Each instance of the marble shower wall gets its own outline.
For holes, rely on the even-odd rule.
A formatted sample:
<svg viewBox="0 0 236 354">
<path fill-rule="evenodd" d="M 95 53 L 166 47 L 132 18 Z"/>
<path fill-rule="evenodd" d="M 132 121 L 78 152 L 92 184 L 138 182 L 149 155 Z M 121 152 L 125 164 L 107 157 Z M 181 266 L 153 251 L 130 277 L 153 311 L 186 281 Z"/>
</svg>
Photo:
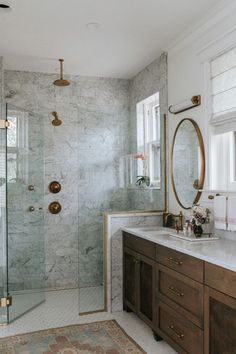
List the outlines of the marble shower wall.
<svg viewBox="0 0 236 354">
<path fill-rule="evenodd" d="M 168 99 L 167 86 L 167 54 L 163 53 L 160 57 L 155 60 L 137 75 L 134 78 L 131 82 L 130 91 L 130 120 L 131 124 L 130 129 L 130 150 L 133 155 L 137 152 L 137 128 L 136 107 L 137 103 L 154 94 L 159 91 L 160 103 L 161 125 L 161 170 L 161 189 L 129 189 L 129 198 L 133 210 L 165 210 L 165 189 L 164 185 L 165 181 L 164 170 L 164 151 L 163 147 L 164 141 L 164 114 L 167 114 L 168 108 L 168 104 L 167 97 Z"/>
<path fill-rule="evenodd" d="M 5 71 L 5 90 L 14 89 L 17 93 L 15 97 L 9 101 L 13 104 L 38 116 L 38 124 L 43 127 L 44 149 L 44 199 L 43 203 L 45 227 L 44 234 L 46 270 L 45 274 L 46 288 L 64 288 L 77 287 L 80 279 L 80 286 L 97 285 L 103 283 L 103 212 L 110 209 L 125 210 L 129 208 L 126 190 L 118 190 L 118 165 L 119 157 L 128 153 L 127 143 L 129 135 L 129 102 L 128 97 L 129 81 L 125 80 L 81 77 L 77 76 L 70 77 L 71 83 L 69 87 L 56 87 L 52 84 L 57 76 L 50 74 L 13 71 Z M 52 215 L 47 211 L 48 205 L 52 200 L 58 200 L 62 206 L 62 212 L 57 215 Z M 59 194 L 54 195 L 48 192 L 48 184 L 53 180 L 59 180 L 63 187 Z M 60 127 L 54 127 L 51 123 L 51 111 L 57 111 L 63 123 Z M 28 262 L 34 262 L 35 257 L 31 243 L 26 241 L 25 246 L 27 250 Z M 12 237 L 12 259 L 21 259 L 16 246 L 17 238 Z M 24 268 L 19 282 L 28 278 L 28 269 Z M 19 262 L 12 262 L 12 273 L 19 266 Z M 22 227 L 20 219 L 17 226 Z M 29 233 L 33 231 L 29 225 Z"/>
<path fill-rule="evenodd" d="M 34 137 L 32 144 L 33 150 L 39 143 L 39 134 L 36 133 L 37 125 L 43 129 L 44 183 L 43 207 L 44 213 L 44 230 L 41 234 L 37 230 L 37 220 L 32 220 L 24 227 L 21 221 L 34 216 L 27 212 L 27 204 L 35 201 L 24 197 L 24 215 L 15 220 L 10 231 L 11 253 L 11 277 L 14 288 L 27 288 L 38 287 L 45 282 L 45 288 L 68 288 L 99 285 L 103 283 L 103 216 L 105 211 L 152 210 L 164 209 L 163 169 L 161 190 L 128 190 L 120 187 L 119 173 L 120 169 L 120 158 L 136 151 L 136 103 L 159 90 L 162 115 L 166 112 L 167 102 L 167 56 L 163 54 L 133 79 L 129 80 L 75 76 L 68 77 L 72 84 L 67 87 L 57 87 L 52 84 L 58 75 L 8 70 L 5 71 L 5 91 L 12 89 L 16 91 L 16 95 L 8 102 L 13 105 L 29 112 L 29 117 L 35 117 L 35 130 L 31 130 Z M 49 203 L 55 200 L 60 201 L 63 210 L 57 216 L 47 212 Z M 54 195 L 48 192 L 48 184 L 57 179 L 62 185 L 61 193 Z M 52 111 L 57 111 L 63 124 L 57 127 L 52 126 Z M 28 181 L 39 186 L 40 175 L 36 173 L 39 166 L 28 177 Z M 44 252 L 46 269 L 44 275 L 42 270 L 44 259 Z M 20 206 L 22 189 L 17 195 Z M 26 255 L 27 263 L 23 262 L 22 255 Z M 16 200 L 12 193 L 12 202 Z M 25 243 L 18 247 L 23 239 Z M 37 271 L 41 269 L 41 278 Z M 161 137 L 163 138 L 163 123 Z"/>
</svg>

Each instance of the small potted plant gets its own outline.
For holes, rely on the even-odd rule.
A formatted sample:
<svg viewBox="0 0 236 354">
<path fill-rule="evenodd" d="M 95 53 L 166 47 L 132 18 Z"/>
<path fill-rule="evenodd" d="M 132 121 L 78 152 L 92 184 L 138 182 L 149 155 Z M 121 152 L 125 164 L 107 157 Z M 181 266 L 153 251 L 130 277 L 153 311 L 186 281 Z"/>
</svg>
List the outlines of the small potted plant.
<svg viewBox="0 0 236 354">
<path fill-rule="evenodd" d="M 193 226 L 193 231 L 196 237 L 201 237 L 203 233 L 203 230 L 202 225 L 210 222 L 210 211 L 208 208 L 204 208 L 199 205 L 193 205 L 192 210 L 192 214 L 191 223 Z"/>
<path fill-rule="evenodd" d="M 148 176 L 140 175 L 136 177 L 136 181 L 135 184 L 140 187 L 149 187 L 150 185 L 150 177 Z"/>
</svg>

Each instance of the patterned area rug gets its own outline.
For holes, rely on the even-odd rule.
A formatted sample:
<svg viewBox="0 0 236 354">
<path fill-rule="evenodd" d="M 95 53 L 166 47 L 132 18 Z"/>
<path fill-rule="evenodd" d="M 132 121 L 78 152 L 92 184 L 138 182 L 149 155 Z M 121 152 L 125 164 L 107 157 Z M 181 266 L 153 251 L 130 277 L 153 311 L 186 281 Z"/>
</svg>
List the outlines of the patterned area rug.
<svg viewBox="0 0 236 354">
<path fill-rule="evenodd" d="M 98 354 L 146 354 L 146 352 L 133 341 L 118 324 L 114 319 L 110 321 L 96 322 L 95 323 L 70 326 L 59 328 L 46 330 L 0 339 L 0 353 L 3 354 Z"/>
</svg>

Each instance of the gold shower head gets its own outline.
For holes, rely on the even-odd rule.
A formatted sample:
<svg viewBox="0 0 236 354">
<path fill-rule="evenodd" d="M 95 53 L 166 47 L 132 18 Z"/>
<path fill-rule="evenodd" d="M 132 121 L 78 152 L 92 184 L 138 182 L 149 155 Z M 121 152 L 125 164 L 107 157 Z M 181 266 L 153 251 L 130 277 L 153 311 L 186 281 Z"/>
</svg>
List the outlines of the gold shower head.
<svg viewBox="0 0 236 354">
<path fill-rule="evenodd" d="M 60 79 L 55 80 L 53 84 L 57 86 L 66 86 L 70 85 L 70 82 L 67 80 L 63 78 L 63 65 L 64 59 L 59 59 L 60 65 Z"/>
</svg>

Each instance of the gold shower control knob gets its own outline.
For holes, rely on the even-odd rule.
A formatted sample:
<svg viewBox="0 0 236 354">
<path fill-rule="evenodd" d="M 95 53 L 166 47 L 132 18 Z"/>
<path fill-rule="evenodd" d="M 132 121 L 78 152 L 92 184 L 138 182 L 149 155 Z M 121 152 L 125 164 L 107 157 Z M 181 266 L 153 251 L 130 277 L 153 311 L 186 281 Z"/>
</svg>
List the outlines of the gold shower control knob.
<svg viewBox="0 0 236 354">
<path fill-rule="evenodd" d="M 60 213 L 60 212 L 62 208 L 61 204 L 59 202 L 55 201 L 51 203 L 50 202 L 49 209 L 48 207 L 49 211 L 53 214 L 57 214 Z"/>
<path fill-rule="evenodd" d="M 49 189 L 51 193 L 59 193 L 61 190 L 61 184 L 57 181 L 52 181 L 49 185 Z"/>
</svg>

